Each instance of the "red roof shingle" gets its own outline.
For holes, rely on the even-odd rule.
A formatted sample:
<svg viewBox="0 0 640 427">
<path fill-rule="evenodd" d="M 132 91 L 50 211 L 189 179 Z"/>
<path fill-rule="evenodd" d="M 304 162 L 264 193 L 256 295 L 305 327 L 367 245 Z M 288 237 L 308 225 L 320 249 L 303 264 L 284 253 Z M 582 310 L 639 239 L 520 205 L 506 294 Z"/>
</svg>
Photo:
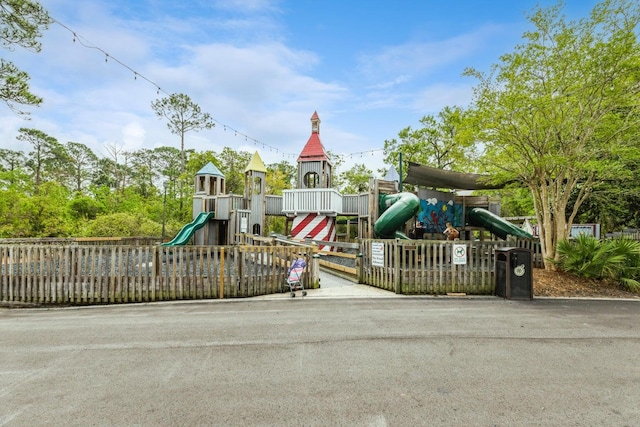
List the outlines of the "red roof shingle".
<svg viewBox="0 0 640 427">
<path fill-rule="evenodd" d="M 309 138 L 298 158 L 297 162 L 304 161 L 318 161 L 329 160 L 328 156 L 323 146 L 317 133 L 313 133 Z"/>
<path fill-rule="evenodd" d="M 298 162 L 305 161 L 328 161 L 330 160 L 323 145 L 320 140 L 319 133 L 319 122 L 320 120 L 318 114 L 315 110 L 311 118 L 312 126 L 312 133 L 299 156 L 297 160 Z M 313 126 L 314 121 L 318 122 L 317 131 L 314 131 Z"/>
</svg>

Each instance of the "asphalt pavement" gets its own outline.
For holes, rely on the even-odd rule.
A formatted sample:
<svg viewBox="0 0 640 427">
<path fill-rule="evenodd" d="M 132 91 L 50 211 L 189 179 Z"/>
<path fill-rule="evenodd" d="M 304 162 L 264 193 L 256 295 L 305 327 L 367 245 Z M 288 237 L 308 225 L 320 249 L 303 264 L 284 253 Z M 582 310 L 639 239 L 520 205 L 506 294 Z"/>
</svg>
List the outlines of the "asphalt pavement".
<svg viewBox="0 0 640 427">
<path fill-rule="evenodd" d="M 310 290 L 306 297 L 291 298 L 286 294 L 248 299 L 193 301 L 45 309 L 0 309 L 0 426 L 530 426 L 640 426 L 640 327 L 640 301 L 543 299 L 516 301 L 493 297 L 407 297 L 321 275 L 321 289 Z"/>
</svg>

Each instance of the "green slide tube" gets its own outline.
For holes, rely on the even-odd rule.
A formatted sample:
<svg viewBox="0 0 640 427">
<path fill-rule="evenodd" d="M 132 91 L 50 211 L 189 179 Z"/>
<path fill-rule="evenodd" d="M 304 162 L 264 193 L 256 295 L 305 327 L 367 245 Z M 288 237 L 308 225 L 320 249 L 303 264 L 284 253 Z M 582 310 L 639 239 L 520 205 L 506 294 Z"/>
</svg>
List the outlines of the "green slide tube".
<svg viewBox="0 0 640 427">
<path fill-rule="evenodd" d="M 532 235 L 511 223 L 483 208 L 471 208 L 467 214 L 467 220 L 472 225 L 483 227 L 502 239 L 506 240 L 507 236 L 510 235 L 518 237 L 532 239 Z"/>
<path fill-rule="evenodd" d="M 214 218 L 215 214 L 214 212 L 201 212 L 192 222 L 185 225 L 176 236 L 175 238 L 168 242 L 161 244 L 161 246 L 182 246 L 188 243 L 195 231 L 203 227 L 209 220 L 209 219 Z"/>
<path fill-rule="evenodd" d="M 379 206 L 382 213 L 374 225 L 374 231 L 377 237 L 388 239 L 395 238 L 409 240 L 411 239 L 400 231 L 407 221 L 417 214 L 420 208 L 420 201 L 418 197 L 411 193 L 404 192 L 400 193 L 380 196 L 380 201 Z"/>
</svg>

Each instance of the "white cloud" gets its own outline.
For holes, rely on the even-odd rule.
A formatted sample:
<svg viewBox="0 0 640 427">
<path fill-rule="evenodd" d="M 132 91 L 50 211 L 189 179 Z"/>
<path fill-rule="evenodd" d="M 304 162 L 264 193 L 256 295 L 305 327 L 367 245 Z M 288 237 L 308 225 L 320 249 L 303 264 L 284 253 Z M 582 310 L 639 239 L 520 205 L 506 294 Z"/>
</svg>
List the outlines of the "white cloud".
<svg viewBox="0 0 640 427">
<path fill-rule="evenodd" d="M 122 138 L 124 145 L 124 149 L 129 151 L 133 151 L 142 148 L 145 144 L 145 140 L 146 132 L 144 128 L 140 123 L 136 122 L 131 122 L 122 127 Z"/>
<path fill-rule="evenodd" d="M 444 107 L 457 105 L 463 107 L 468 106 L 472 99 L 472 85 L 452 84 L 436 84 L 425 88 L 417 94 L 415 96 L 412 101 L 411 106 L 414 111 L 421 112 L 425 114 L 435 114 L 441 111 Z"/>
</svg>

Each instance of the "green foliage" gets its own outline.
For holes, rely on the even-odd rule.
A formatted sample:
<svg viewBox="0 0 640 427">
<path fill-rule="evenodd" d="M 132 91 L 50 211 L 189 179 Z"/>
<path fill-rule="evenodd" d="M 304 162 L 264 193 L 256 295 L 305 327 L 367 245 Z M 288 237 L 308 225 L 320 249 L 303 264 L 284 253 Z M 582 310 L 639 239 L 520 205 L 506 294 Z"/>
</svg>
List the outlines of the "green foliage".
<svg viewBox="0 0 640 427">
<path fill-rule="evenodd" d="M 47 28 L 52 21 L 47 12 L 38 2 L 27 0 L 3 0 L 0 6 L 0 37 L 3 47 L 12 50 L 16 45 L 35 52 L 40 52 L 41 45 L 38 39 L 42 36 L 41 31 Z M 41 98 L 30 92 L 29 83 L 29 77 L 27 73 L 18 69 L 14 64 L 2 58 L 0 62 L 0 99 L 14 112 L 19 115 L 29 115 L 24 111 L 20 110 L 19 105 L 37 106 L 43 102 Z"/>
<path fill-rule="evenodd" d="M 297 168 L 286 161 L 282 161 L 278 163 L 267 165 L 266 188 L 266 194 L 277 195 L 282 195 L 283 190 L 294 188 L 296 178 Z"/>
<path fill-rule="evenodd" d="M 595 183 L 590 195 L 581 206 L 576 217 L 576 223 L 601 223 L 603 233 L 611 232 L 625 228 L 640 228 L 640 175 L 634 172 L 631 176 L 626 172 L 620 174 L 620 179 L 602 181 Z M 632 172 L 639 170 L 639 164 L 629 161 L 623 170 Z M 577 190 L 572 195 L 572 200 L 576 197 Z"/>
<path fill-rule="evenodd" d="M 88 196 L 77 196 L 68 203 L 70 216 L 75 220 L 93 220 L 100 214 L 104 212 L 104 206 L 94 199 Z"/>
<path fill-rule="evenodd" d="M 122 212 L 101 216 L 88 223 L 84 231 L 84 235 L 88 237 L 125 237 L 146 236 L 150 229 L 155 236 L 160 235 L 157 224 L 142 215 Z"/>
<path fill-rule="evenodd" d="M 519 182 L 530 189 L 539 221 L 542 250 L 546 259 L 555 259 L 556 243 L 565 237 L 581 206 L 591 195 L 595 185 L 601 181 L 630 179 L 636 172 L 626 168 L 630 159 L 640 160 L 640 148 L 635 137 L 640 126 L 640 106 L 637 102 L 640 91 L 637 81 L 637 71 L 640 64 L 640 46 L 636 35 L 640 20 L 640 4 L 627 0 L 605 0 L 594 7 L 591 15 L 576 22 L 567 22 L 561 11 L 563 3 L 547 8 L 536 7 L 528 17 L 534 28 L 523 35 L 524 43 L 516 47 L 513 53 L 503 55 L 488 75 L 469 69 L 466 74 L 478 78 L 479 85 L 474 92 L 474 107 L 479 139 L 487 147 L 483 163 L 486 171 L 501 182 Z"/>
<path fill-rule="evenodd" d="M 55 138 L 37 129 L 31 128 L 20 128 L 17 139 L 28 143 L 32 146 L 32 150 L 28 154 L 26 165 L 32 172 L 34 176 L 35 191 L 38 192 L 43 181 L 49 178 L 59 177 L 55 172 L 60 169 L 67 159 L 63 148 Z"/>
<path fill-rule="evenodd" d="M 70 141 L 65 144 L 67 162 L 66 166 L 68 171 L 70 188 L 77 192 L 84 192 L 92 176 L 97 164 L 98 158 L 89 147 L 84 144 Z"/>
<path fill-rule="evenodd" d="M 66 201 L 69 195 L 66 188 L 56 183 L 45 183 L 42 187 L 43 191 L 34 195 L 19 194 L 11 190 L 0 193 L 0 237 L 61 237 L 68 236 L 71 231 L 71 220 L 66 207 Z"/>
<path fill-rule="evenodd" d="M 252 155 L 247 152 L 237 152 L 227 146 L 220 154 L 211 151 L 197 152 L 188 149 L 188 168 L 184 175 L 180 173 L 180 150 L 170 147 L 125 152 L 115 145 L 106 147 L 111 158 L 99 158 L 84 144 L 72 142 L 62 145 L 54 138 L 36 129 L 22 129 L 18 137 L 32 145 L 27 157 L 24 153 L 5 149 L 0 150 L 0 238 L 18 237 L 73 236 L 122 236 L 133 235 L 160 236 L 164 216 L 167 236 L 177 233 L 184 224 L 191 221 L 194 174 L 211 160 L 226 177 L 227 193 L 244 194 L 244 171 Z M 267 194 L 280 194 L 291 186 L 296 174 L 296 167 L 284 161 L 269 166 L 267 173 Z M 284 219 L 274 218 L 266 228 L 279 232 L 284 232 Z M 166 206 L 164 183 L 167 183 Z M 135 217 L 139 225 L 131 223 Z"/>
<path fill-rule="evenodd" d="M 225 178 L 227 193 L 239 195 L 244 194 L 244 173 L 247 165 L 251 159 L 252 155 L 251 153 L 244 151 L 236 151 L 229 147 L 225 147 L 216 157 L 219 164 L 218 169 L 224 174 Z"/>
<path fill-rule="evenodd" d="M 586 278 L 595 279 L 614 280 L 633 292 L 640 291 L 640 248 L 640 242 L 624 238 L 601 241 L 591 236 L 580 234 L 575 240 L 562 239 L 558 244 L 557 249 L 558 258 L 553 261 L 561 270 Z"/>
<path fill-rule="evenodd" d="M 31 175 L 25 170 L 26 157 L 22 152 L 6 149 L 0 149 L 0 188 L 5 189 L 13 189 L 25 192 L 30 188 L 31 182 Z"/>
<path fill-rule="evenodd" d="M 384 159 L 387 164 L 398 165 L 399 155 L 402 152 L 403 170 L 407 170 L 409 161 L 438 168 L 462 171 L 469 171 L 473 169 L 473 163 L 477 156 L 476 149 L 476 141 L 473 135 L 472 116 L 466 111 L 459 107 L 445 107 L 436 117 L 429 115 L 423 117 L 420 121 L 422 128 L 414 130 L 409 126 L 398 133 L 400 140 L 386 140 L 384 144 Z"/>
<path fill-rule="evenodd" d="M 529 189 L 525 188 L 506 188 L 492 193 L 492 195 L 500 195 L 501 211 L 501 215 L 505 217 L 531 216 L 535 216 L 535 210 Z"/>
<path fill-rule="evenodd" d="M 267 230 L 268 234 L 275 233 L 280 234 L 284 234 L 285 228 L 285 218 L 283 217 L 267 216 L 265 220 L 265 230 Z"/>
<path fill-rule="evenodd" d="M 373 177 L 373 172 L 363 164 L 356 164 L 350 169 L 340 174 L 340 181 L 342 185 L 340 189 L 343 194 L 357 194 L 367 192 L 369 188 L 369 180 L 372 175 Z"/>
</svg>

